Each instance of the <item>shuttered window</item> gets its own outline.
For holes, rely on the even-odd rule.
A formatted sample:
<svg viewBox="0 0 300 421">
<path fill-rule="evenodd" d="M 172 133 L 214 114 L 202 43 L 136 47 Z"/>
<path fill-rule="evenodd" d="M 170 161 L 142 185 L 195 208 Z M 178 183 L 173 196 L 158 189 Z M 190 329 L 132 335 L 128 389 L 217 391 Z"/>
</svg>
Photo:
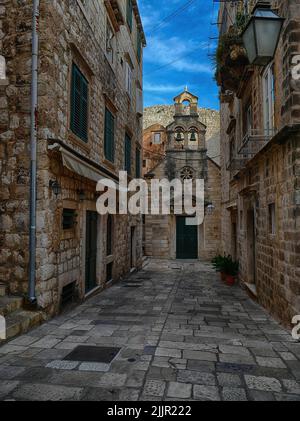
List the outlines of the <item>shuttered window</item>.
<svg viewBox="0 0 300 421">
<path fill-rule="evenodd" d="M 114 142 L 115 122 L 115 118 L 108 108 L 106 108 L 105 111 L 105 138 L 104 140 L 105 158 L 111 162 L 114 162 Z"/>
<path fill-rule="evenodd" d="M 133 7 L 132 0 L 127 0 L 127 23 L 130 29 L 130 31 L 132 31 L 133 19 Z"/>
<path fill-rule="evenodd" d="M 71 100 L 71 123 L 70 128 L 75 135 L 85 142 L 89 141 L 88 140 L 88 82 L 87 80 L 77 66 L 73 63 L 72 69 Z"/>
<path fill-rule="evenodd" d="M 141 176 L 141 154 L 140 149 L 137 148 L 136 151 L 136 178 L 140 178 Z"/>
<path fill-rule="evenodd" d="M 125 136 L 125 171 L 127 171 L 128 175 L 131 175 L 131 139 L 127 133 Z"/>
</svg>

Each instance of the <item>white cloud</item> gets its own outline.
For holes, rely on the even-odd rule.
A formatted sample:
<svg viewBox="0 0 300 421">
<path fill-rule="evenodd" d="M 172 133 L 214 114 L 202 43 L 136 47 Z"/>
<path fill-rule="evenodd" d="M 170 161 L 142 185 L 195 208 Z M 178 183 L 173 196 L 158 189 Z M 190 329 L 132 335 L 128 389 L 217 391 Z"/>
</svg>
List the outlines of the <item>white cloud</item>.
<svg viewBox="0 0 300 421">
<path fill-rule="evenodd" d="M 153 93 L 166 93 L 179 92 L 183 90 L 184 88 L 185 87 L 181 85 L 163 84 L 155 84 L 147 82 L 145 82 L 144 85 L 144 91 L 150 92 Z M 192 88 L 192 86 L 189 86 L 189 88 Z"/>
<path fill-rule="evenodd" d="M 195 40 L 183 40 L 178 37 L 173 37 L 164 39 L 157 36 L 148 37 L 148 45 L 146 49 L 144 58 L 146 62 L 156 65 L 158 67 L 168 65 L 175 70 L 193 73 L 201 73 L 212 74 L 212 69 L 210 63 L 197 60 L 190 57 L 193 53 L 197 57 L 202 51 L 207 49 L 207 43 Z"/>
</svg>

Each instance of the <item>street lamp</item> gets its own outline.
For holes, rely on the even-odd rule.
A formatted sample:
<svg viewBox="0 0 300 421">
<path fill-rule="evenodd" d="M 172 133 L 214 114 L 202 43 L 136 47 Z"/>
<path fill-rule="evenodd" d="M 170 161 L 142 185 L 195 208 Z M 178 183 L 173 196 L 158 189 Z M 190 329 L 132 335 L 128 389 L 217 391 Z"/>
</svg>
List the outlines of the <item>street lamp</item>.
<svg viewBox="0 0 300 421">
<path fill-rule="evenodd" d="M 267 65 L 273 58 L 275 54 L 279 40 L 280 34 L 284 20 L 284 19 L 271 10 L 270 5 L 263 2 L 258 2 L 251 18 L 242 34 L 242 36 L 247 53 L 250 64 L 261 66 Z"/>
<path fill-rule="evenodd" d="M 209 203 L 208 205 L 207 203 L 206 210 L 206 215 L 211 216 L 213 215 L 215 210 L 215 206 L 211 203 Z"/>
<path fill-rule="evenodd" d="M 60 185 L 57 180 L 52 180 L 49 182 L 49 186 L 52 190 L 56 197 L 61 193 L 62 189 Z"/>
</svg>

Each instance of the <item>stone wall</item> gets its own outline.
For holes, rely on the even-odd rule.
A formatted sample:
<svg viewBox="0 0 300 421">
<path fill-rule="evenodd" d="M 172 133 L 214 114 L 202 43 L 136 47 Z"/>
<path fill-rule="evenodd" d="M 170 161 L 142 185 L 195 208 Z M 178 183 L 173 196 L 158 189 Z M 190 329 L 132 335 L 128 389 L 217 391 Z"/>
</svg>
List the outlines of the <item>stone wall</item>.
<svg viewBox="0 0 300 421">
<path fill-rule="evenodd" d="M 105 51 L 107 13 L 103 2 L 90 0 L 84 4 L 79 0 L 58 2 L 41 1 L 39 29 L 40 40 L 38 81 L 39 93 L 37 239 L 37 292 L 38 304 L 50 315 L 58 310 L 61 290 L 67 283 L 76 281 L 80 297 L 84 298 L 85 266 L 85 219 L 87 210 L 96 210 L 96 183 L 71 172 L 63 167 L 60 154 L 48 151 L 49 141 L 53 143 L 57 140 L 67 145 L 83 157 L 117 175 L 124 167 L 124 139 L 126 130 L 132 137 L 132 167 L 135 172 L 136 148 L 141 148 L 142 132 L 142 119 L 137 113 L 137 88 L 142 86 L 142 67 L 138 62 L 136 54 L 136 22 L 131 33 L 124 24 L 116 34 L 116 51 L 114 62 L 110 61 Z M 26 293 L 28 280 L 28 248 L 29 152 L 32 2 L 28 0 L 19 1 L 11 0 L 1 2 L 0 9 L 1 25 L 4 35 L 0 42 L 0 53 L 6 58 L 8 84 L 0 86 L 0 153 L 1 161 L 0 172 L 1 223 L 0 245 L 0 282 L 8 283 L 11 293 Z M 130 270 L 130 226 L 137 226 L 136 267 L 142 263 L 142 235 L 140 218 L 116 217 L 114 227 L 114 254 L 108 258 L 105 254 L 106 219 L 99 216 L 99 236 L 97 285 L 103 288 L 106 284 L 106 264 L 114 260 L 114 279 L 118 279 Z M 70 86 L 72 62 L 76 63 L 89 82 L 89 141 L 85 144 L 70 131 Z M 111 165 L 104 157 L 104 111 L 107 103 L 116 110 L 115 163 Z M 62 212 L 65 207 L 78 211 L 77 228 L 72 232 L 62 232 Z M 133 66 L 133 88 L 131 97 L 126 93 L 125 80 L 125 63 L 127 59 Z M 57 198 L 49 187 L 50 180 L 57 180 L 63 190 Z M 125 2 L 120 2 L 122 13 L 126 17 Z M 84 191 L 85 197 L 83 201 L 79 200 L 79 190 Z"/>
<path fill-rule="evenodd" d="M 292 57 L 299 52 L 299 44 L 296 40 L 300 33 L 299 12 L 295 2 L 279 1 L 279 14 L 286 18 L 274 61 L 275 79 L 275 126 L 277 135 L 269 141 L 261 142 L 258 149 L 251 154 L 238 153 L 243 141 L 243 133 L 244 107 L 249 100 L 252 104 L 253 114 L 253 128 L 263 131 L 264 123 L 262 69 L 254 67 L 252 75 L 244 81 L 241 98 L 236 97 L 229 103 L 221 103 L 221 157 L 222 179 L 222 251 L 236 256 L 240 262 L 240 279 L 262 305 L 287 326 L 291 323 L 292 317 L 300 312 L 300 278 L 299 265 L 300 261 L 299 238 L 299 165 L 298 161 L 300 144 L 296 125 L 299 121 L 299 96 L 300 90 L 291 78 L 291 69 Z M 275 205 L 275 231 L 272 235 L 270 224 L 272 220 L 269 207 Z M 235 143 L 230 169 L 230 142 L 232 135 Z M 236 118 L 236 127 L 231 131 L 232 117 Z M 294 132 L 287 132 L 287 126 L 294 127 Z M 221 11 L 228 6 L 221 4 Z M 236 19 L 232 14 L 230 22 Z M 234 8 L 228 8 L 231 14 Z"/>
</svg>

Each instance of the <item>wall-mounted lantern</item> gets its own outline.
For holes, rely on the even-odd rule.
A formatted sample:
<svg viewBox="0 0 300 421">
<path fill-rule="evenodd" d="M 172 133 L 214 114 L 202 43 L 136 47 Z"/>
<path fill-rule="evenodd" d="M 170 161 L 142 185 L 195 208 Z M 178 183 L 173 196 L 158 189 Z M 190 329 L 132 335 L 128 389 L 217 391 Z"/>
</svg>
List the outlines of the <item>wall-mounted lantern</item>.
<svg viewBox="0 0 300 421">
<path fill-rule="evenodd" d="M 242 35 L 243 40 L 247 53 L 250 64 L 261 66 L 265 66 L 274 58 L 284 20 L 279 15 L 272 11 L 269 3 L 265 2 L 258 2 L 250 19 Z"/>
<path fill-rule="evenodd" d="M 209 216 L 213 215 L 213 214 L 215 210 L 215 206 L 211 203 L 209 203 L 208 205 L 207 203 L 205 210 L 205 214 Z"/>
<path fill-rule="evenodd" d="M 49 186 L 52 190 L 56 197 L 60 194 L 62 190 L 60 185 L 57 180 L 50 180 L 49 185 Z"/>
</svg>

